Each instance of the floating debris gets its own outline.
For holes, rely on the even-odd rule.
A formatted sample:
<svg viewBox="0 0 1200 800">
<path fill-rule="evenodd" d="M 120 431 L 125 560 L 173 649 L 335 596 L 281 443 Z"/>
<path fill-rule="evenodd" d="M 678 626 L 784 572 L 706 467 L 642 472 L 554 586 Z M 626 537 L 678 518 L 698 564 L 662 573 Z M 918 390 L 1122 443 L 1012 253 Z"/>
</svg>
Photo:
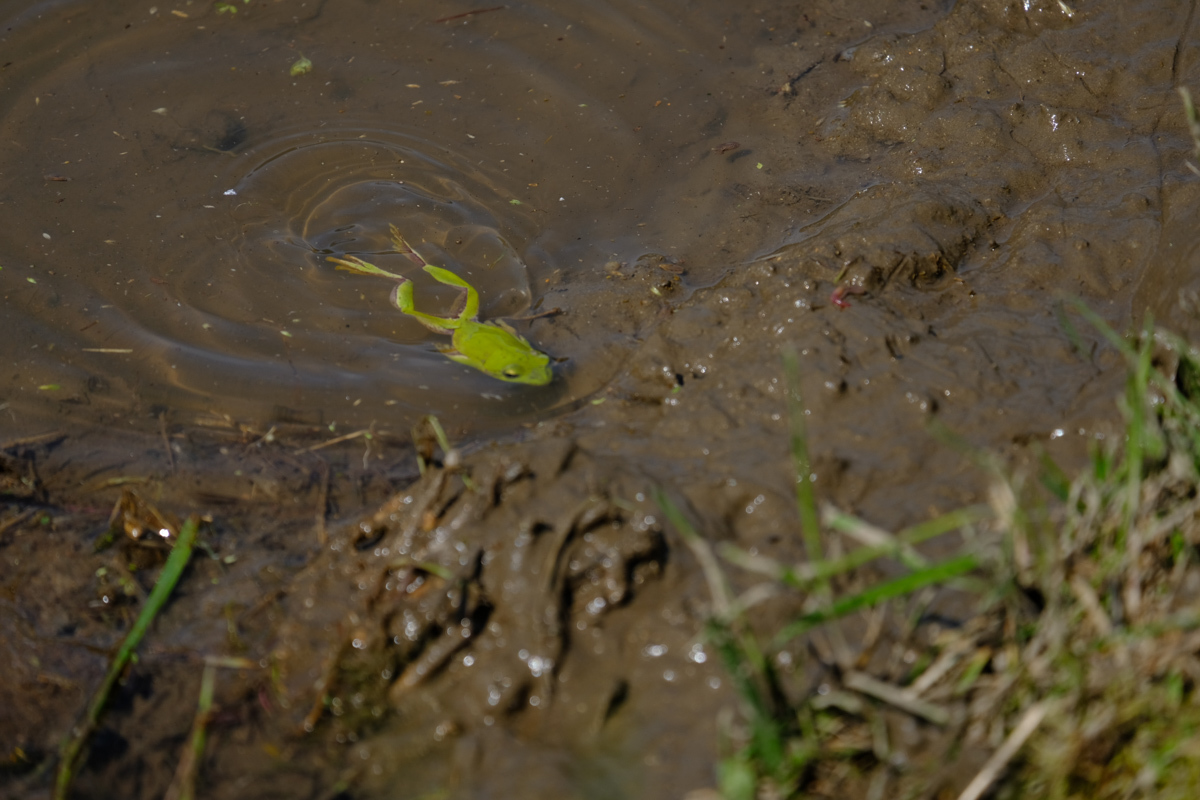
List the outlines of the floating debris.
<svg viewBox="0 0 1200 800">
<path fill-rule="evenodd" d="M 311 60 L 306 57 L 302 56 L 290 66 L 289 74 L 294 77 L 306 74 L 313 69 L 313 64 Z"/>
</svg>

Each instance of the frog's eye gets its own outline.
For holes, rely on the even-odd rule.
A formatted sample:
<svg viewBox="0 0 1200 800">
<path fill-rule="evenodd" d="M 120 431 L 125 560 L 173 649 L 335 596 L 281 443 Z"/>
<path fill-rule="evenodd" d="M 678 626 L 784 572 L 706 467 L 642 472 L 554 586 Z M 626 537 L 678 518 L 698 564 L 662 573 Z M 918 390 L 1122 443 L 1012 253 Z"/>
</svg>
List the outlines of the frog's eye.
<svg viewBox="0 0 1200 800">
<path fill-rule="evenodd" d="M 510 365 L 503 370 L 504 377 L 515 378 L 520 377 L 522 373 L 520 368 L 515 365 Z"/>
</svg>

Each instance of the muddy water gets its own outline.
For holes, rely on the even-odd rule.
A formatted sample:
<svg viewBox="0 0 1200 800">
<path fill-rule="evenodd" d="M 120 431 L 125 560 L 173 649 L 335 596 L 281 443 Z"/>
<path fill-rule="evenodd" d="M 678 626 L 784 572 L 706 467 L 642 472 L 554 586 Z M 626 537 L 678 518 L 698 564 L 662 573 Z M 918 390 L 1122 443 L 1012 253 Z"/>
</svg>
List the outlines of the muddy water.
<svg viewBox="0 0 1200 800">
<path fill-rule="evenodd" d="M 1119 328 L 1150 312 L 1196 336 L 1198 180 L 1175 87 L 1199 82 L 1192 12 L 1152 1 L 1111 8 L 1053 2 L 928 4 L 766 3 L 753 11 L 722 2 L 452 4 L 253 1 L 228 14 L 206 4 L 6 3 L 0 41 L 0 283 L 4 320 L 0 475 L 8 502 L 2 529 L 7 689 L 0 725 L 4 753 L 30 752 L 30 774 L 6 773 L 25 794 L 46 786 L 35 772 L 79 711 L 136 604 L 110 576 L 155 559 L 130 546 L 91 552 L 122 479 L 173 511 L 212 513 L 208 542 L 222 558 L 196 564 L 115 704 L 81 777 L 120 796 L 161 796 L 191 717 L 201 654 L 246 654 L 271 668 L 223 674 L 203 783 L 214 796 L 333 796 L 344 781 L 356 796 L 677 796 L 711 785 L 720 715 L 733 707 L 727 678 L 696 638 L 709 601 L 694 560 L 647 498 L 661 484 L 709 536 L 787 560 L 803 558 L 795 531 L 780 348 L 797 351 L 820 496 L 890 528 L 977 498 L 984 482 L 926 431 L 935 419 L 979 445 L 1019 458 L 1033 443 L 1069 460 L 1111 429 L 1121 364 L 1086 328 L 1076 351 L 1057 311 L 1061 296 L 1080 297 Z M 392 223 L 430 260 L 456 270 L 481 290 L 483 318 L 504 317 L 555 361 L 549 387 L 506 385 L 444 358 L 444 341 L 389 306 L 390 281 L 338 272 L 326 257 L 354 255 L 414 278 L 419 309 L 448 314 L 455 299 L 391 247 Z M 407 430 L 421 413 L 435 412 L 467 450 L 416 480 Z M 797 645 L 778 663 L 800 693 L 831 665 L 825 650 Z M 376 438 L 310 448 L 372 424 Z M 794 609 L 764 608 L 764 622 Z M 312 71 L 289 74 L 302 55 Z"/>
<path fill-rule="evenodd" d="M 711 229 L 725 211 L 712 185 L 752 169 L 749 158 L 720 158 L 709 149 L 730 139 L 749 139 L 752 121 L 738 111 L 724 78 L 749 55 L 721 43 L 757 23 L 745 14 L 695 13 L 685 5 L 529 3 L 442 21 L 453 10 L 440 4 L 255 3 L 221 15 L 208 5 L 153 9 L 143 4 L 53 3 L 17 10 L 8 23 L 4 128 L 5 284 L 13 352 L 29 354 L 5 381 L 10 403 L 35 413 L 69 404 L 71 415 L 88 419 L 165 408 L 180 416 L 207 414 L 260 423 L 295 421 L 356 426 L 435 411 L 452 423 L 490 429 L 533 417 L 596 391 L 617 370 L 635 325 L 604 319 L 586 329 L 550 318 L 521 325 L 556 361 L 559 381 L 547 390 L 515 389 L 448 362 L 435 348 L 444 342 L 388 305 L 391 283 L 337 273 L 326 256 L 356 255 L 417 279 L 418 307 L 448 314 L 454 297 L 393 252 L 387 227 L 395 223 L 426 259 L 455 270 L 482 292 L 484 317 L 533 315 L 559 306 L 554 291 L 565 282 L 593 285 L 604 278 L 603 266 L 662 251 L 679 260 L 726 247 Z M 302 56 L 313 70 L 294 77 L 290 68 Z"/>
</svg>

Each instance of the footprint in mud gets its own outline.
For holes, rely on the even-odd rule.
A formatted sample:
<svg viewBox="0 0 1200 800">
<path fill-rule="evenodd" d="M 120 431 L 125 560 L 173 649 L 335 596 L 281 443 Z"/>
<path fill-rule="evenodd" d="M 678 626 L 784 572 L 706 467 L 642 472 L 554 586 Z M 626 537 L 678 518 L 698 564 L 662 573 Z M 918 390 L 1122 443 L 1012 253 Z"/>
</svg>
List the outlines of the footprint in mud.
<svg viewBox="0 0 1200 800">
<path fill-rule="evenodd" d="M 923 192 L 895 185 L 881 185 L 860 193 L 820 226 L 816 235 L 780 249 L 760 260 L 789 273 L 801 270 L 811 272 L 815 267 L 830 277 L 835 287 L 829 301 L 838 308 L 848 307 L 850 295 L 872 296 L 891 288 L 907 287 L 922 290 L 940 289 L 973 251 L 976 243 L 996 221 L 974 198 Z"/>
<path fill-rule="evenodd" d="M 296 727 L 355 738 L 383 725 L 395 735 L 481 736 L 491 728 L 539 731 L 559 745 L 564 734 L 581 745 L 595 739 L 633 692 L 640 697 L 647 679 L 640 663 L 672 649 L 682 661 L 697 621 L 687 614 L 665 612 L 679 602 L 678 576 L 667 569 L 667 548 L 661 528 L 639 489 L 649 485 L 621 465 L 601 462 L 561 441 L 471 457 L 469 466 L 430 469 L 420 481 L 345 532 L 292 586 L 274 653 Z M 649 630 L 660 644 L 641 646 Z"/>
</svg>

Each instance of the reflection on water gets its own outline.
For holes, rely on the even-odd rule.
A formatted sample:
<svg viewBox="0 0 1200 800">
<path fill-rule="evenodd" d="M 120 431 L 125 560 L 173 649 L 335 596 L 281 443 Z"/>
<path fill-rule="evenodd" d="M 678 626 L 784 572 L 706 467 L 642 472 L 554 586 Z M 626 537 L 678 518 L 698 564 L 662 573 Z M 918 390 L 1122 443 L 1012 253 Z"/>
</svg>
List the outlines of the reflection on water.
<svg viewBox="0 0 1200 800">
<path fill-rule="evenodd" d="M 32 3 L 3 21 L 6 33 L 0 190 L 6 224 L 0 234 L 0 272 L 10 365 L 0 389 L 14 413 L 64 413 L 79 421 L 147 418 L 166 409 L 180 418 L 212 414 L 261 423 L 280 419 L 358 425 L 433 411 L 461 425 L 508 427 L 602 387 L 620 360 L 609 354 L 618 335 L 595 313 L 586 335 L 554 318 L 537 318 L 546 286 L 565 280 L 603 282 L 605 262 L 706 244 L 704 219 L 721 204 L 702 187 L 728 163 L 696 158 L 728 135 L 729 113 L 713 95 L 720 65 L 732 60 L 720 42 L 736 19 L 696 13 L 689 3 L 546 2 L 444 20 L 446 4 L 250 4 L 233 16 L 197 3 L 176 14 L 144 3 Z M 419 307 L 448 309 L 453 296 L 390 249 L 388 226 L 395 223 L 426 259 L 453 269 L 481 290 L 483 318 L 516 317 L 518 330 L 555 358 L 557 380 L 544 389 L 507 385 L 446 360 L 436 348 L 445 342 L 388 305 L 391 284 L 338 273 L 324 256 L 350 253 L 416 278 Z M 311 73 L 293 78 L 288 67 L 302 54 L 315 64 Z"/>
</svg>

